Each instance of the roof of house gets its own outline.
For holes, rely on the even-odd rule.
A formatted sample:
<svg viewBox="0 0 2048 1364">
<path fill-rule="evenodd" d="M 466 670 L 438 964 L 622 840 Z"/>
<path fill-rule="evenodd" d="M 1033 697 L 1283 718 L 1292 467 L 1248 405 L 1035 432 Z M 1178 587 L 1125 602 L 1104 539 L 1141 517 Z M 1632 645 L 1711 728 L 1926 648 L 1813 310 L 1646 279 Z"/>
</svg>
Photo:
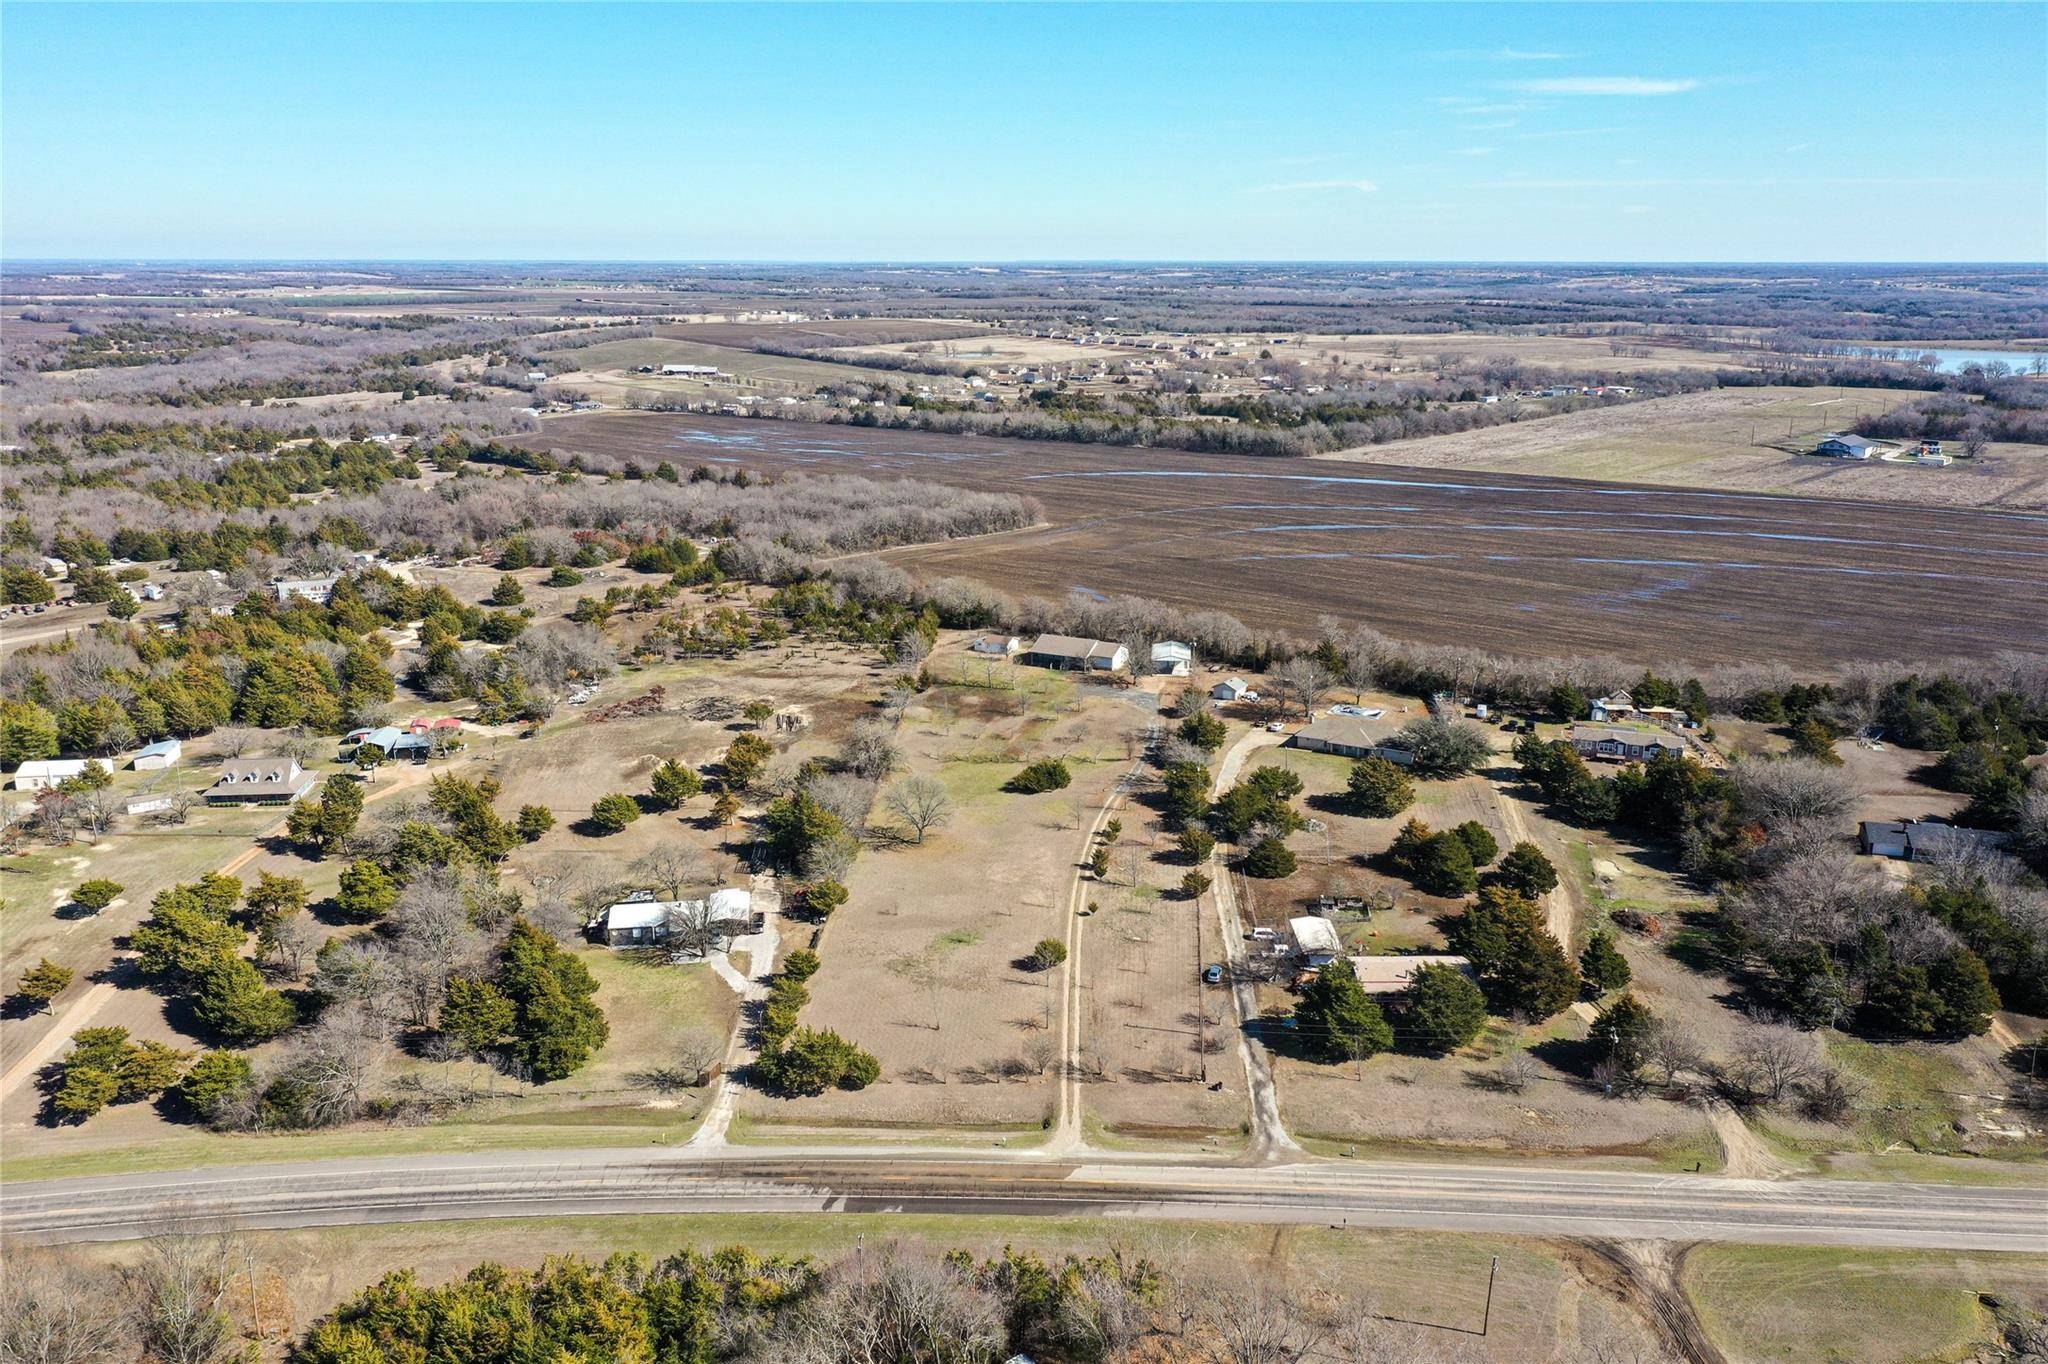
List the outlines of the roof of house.
<svg viewBox="0 0 2048 1364">
<path fill-rule="evenodd" d="M 1054 634 L 1042 634 L 1030 646 L 1029 653 L 1081 660 L 1113 657 L 1123 647 L 1112 642 Z"/>
<path fill-rule="evenodd" d="M 1354 956 L 1351 960 L 1357 978 L 1367 993 L 1392 993 L 1408 988 L 1414 973 L 1421 967 L 1431 965 L 1447 965 L 1469 972 L 1470 961 L 1462 955 L 1438 954 Z"/>
<path fill-rule="evenodd" d="M 1683 741 L 1672 735 L 1656 731 L 1623 726 L 1580 723 L 1572 724 L 1570 733 L 1573 742 L 1612 743 L 1626 746 L 1643 747 L 1656 746 L 1678 751 L 1684 749 Z"/>
<path fill-rule="evenodd" d="M 181 753 L 182 745 L 180 739 L 170 738 L 149 743 L 137 751 L 135 757 L 162 755 L 172 755 Z"/>
<path fill-rule="evenodd" d="M 1248 685 L 1244 679 L 1235 675 L 1216 684 L 1212 690 L 1230 690 L 1236 692 L 1242 692 L 1248 689 Z"/>
<path fill-rule="evenodd" d="M 1320 952 L 1338 953 L 1343 949 L 1336 928 L 1326 919 L 1313 916 L 1292 917 L 1288 922 L 1289 931 L 1299 949 L 1305 953 Z"/>
<path fill-rule="evenodd" d="M 1320 717 L 1293 736 L 1297 742 L 1308 741 L 1347 747 L 1366 748 L 1375 746 L 1380 740 L 1373 722 L 1364 717 L 1332 714 Z"/>
<path fill-rule="evenodd" d="M 988 652 L 999 651 L 1006 652 L 1018 643 L 1018 636 L 996 633 L 988 633 L 976 638 L 969 647 L 978 651 Z"/>
<path fill-rule="evenodd" d="M 314 777 L 304 772 L 296 760 L 287 756 L 261 756 L 229 759 L 222 764 L 221 775 L 209 795 L 228 787 L 235 796 L 253 797 L 272 795 L 291 795 L 310 786 Z"/>
<path fill-rule="evenodd" d="M 26 760 L 17 767 L 16 776 L 74 776 L 83 773 L 86 760 L 77 759 Z"/>
<path fill-rule="evenodd" d="M 1875 449 L 1879 443 L 1853 434 L 1831 433 L 1821 439 L 1820 445 L 1838 445 L 1852 449 Z"/>
<path fill-rule="evenodd" d="M 712 920 L 746 919 L 750 916 L 752 905 L 750 890 L 729 887 L 713 891 L 706 901 L 680 900 L 670 901 L 656 898 L 652 891 L 639 891 L 607 907 L 599 916 L 608 931 L 656 927 L 662 924 L 672 911 L 680 911 L 690 905 L 707 903 Z"/>
<path fill-rule="evenodd" d="M 1192 661 L 1193 651 L 1189 645 L 1176 641 L 1157 642 L 1151 647 L 1150 658 L 1153 662 L 1178 661 Z"/>
<path fill-rule="evenodd" d="M 1937 851 L 1943 846 L 1970 846 L 1999 847 L 2009 842 L 2009 836 L 2001 832 L 1922 820 L 1907 822 L 1904 831 L 1908 842 L 1917 854 L 1924 851 Z"/>
</svg>

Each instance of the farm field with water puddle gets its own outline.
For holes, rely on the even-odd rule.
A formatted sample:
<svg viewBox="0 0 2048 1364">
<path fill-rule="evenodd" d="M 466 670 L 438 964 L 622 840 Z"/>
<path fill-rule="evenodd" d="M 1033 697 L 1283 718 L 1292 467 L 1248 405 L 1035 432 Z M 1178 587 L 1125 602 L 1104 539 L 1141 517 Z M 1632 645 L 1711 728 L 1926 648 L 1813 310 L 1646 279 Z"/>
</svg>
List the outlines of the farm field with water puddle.
<svg viewBox="0 0 2048 1364">
<path fill-rule="evenodd" d="M 2039 647 L 2048 641 L 2048 514 L 1895 505 L 1377 465 L 1241 457 L 672 414 L 606 413 L 553 420 L 526 444 L 659 463 L 734 463 L 762 471 L 827 470 L 882 478 L 907 477 L 1037 498 L 1046 524 L 1022 532 L 887 551 L 883 556 L 929 577 L 965 575 L 1017 594 L 1126 593 L 1235 614 L 1253 626 L 1308 634 L 1324 614 L 1410 640 L 1532 654 L 1617 653 L 1631 658 L 1820 665 L 1860 659 L 1933 659 Z"/>
</svg>

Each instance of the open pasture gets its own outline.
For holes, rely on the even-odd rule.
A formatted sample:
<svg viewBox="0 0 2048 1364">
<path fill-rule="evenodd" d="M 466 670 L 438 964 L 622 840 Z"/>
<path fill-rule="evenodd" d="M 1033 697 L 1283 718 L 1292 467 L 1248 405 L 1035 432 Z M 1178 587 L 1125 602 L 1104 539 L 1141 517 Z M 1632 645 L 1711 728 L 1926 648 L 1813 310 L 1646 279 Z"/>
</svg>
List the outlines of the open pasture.
<svg viewBox="0 0 2048 1364">
<path fill-rule="evenodd" d="M 1765 387 L 1720 389 L 1595 408 L 1466 433 L 1426 437 L 1333 453 L 1331 461 L 1642 482 L 1680 487 L 1847 498 L 1926 505 L 2048 508 L 2048 447 L 1994 444 L 1981 458 L 1944 467 L 1891 462 L 1838 460 L 1796 454 L 1824 432 L 1857 430 L 1861 419 L 1881 415 L 1920 395 L 1910 390 Z"/>
<path fill-rule="evenodd" d="M 891 551 L 887 557 L 928 576 L 962 575 L 1057 599 L 1074 590 L 1143 595 L 1186 606 L 1226 609 L 1255 626 L 1304 633 L 1325 613 L 1406 639 L 1531 654 L 1596 653 L 1708 663 L 1774 659 L 1808 667 L 1860 659 L 1977 656 L 2038 645 L 2048 626 L 2048 516 L 1527 477 L 1173 452 L 669 415 L 611 413 L 561 419 L 528 441 L 560 450 L 730 463 L 768 471 L 833 470 L 1030 495 L 1045 507 L 1044 525 L 1018 532 Z"/>
</svg>

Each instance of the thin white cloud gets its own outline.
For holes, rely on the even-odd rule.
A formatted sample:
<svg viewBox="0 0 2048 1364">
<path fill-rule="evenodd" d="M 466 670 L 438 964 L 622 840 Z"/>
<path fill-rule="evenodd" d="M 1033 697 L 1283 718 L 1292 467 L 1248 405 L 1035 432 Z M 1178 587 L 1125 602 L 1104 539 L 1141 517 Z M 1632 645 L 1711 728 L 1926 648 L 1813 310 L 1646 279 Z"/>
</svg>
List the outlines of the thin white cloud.
<svg viewBox="0 0 2048 1364">
<path fill-rule="evenodd" d="M 1445 51 L 1436 54 L 1440 59 L 1451 60 L 1514 62 L 1563 60 L 1568 54 L 1552 51 L 1519 49 L 1505 46 L 1500 48 L 1480 50 L 1466 49 Z"/>
<path fill-rule="evenodd" d="M 1491 155 L 1496 151 L 1494 147 L 1481 146 L 1454 150 L 1448 154 L 1464 157 L 1482 157 Z"/>
<path fill-rule="evenodd" d="M 1312 192 L 1339 190 L 1348 190 L 1358 192 L 1375 192 L 1380 187 L 1372 181 L 1361 179 L 1327 179 L 1282 183 L 1253 187 L 1244 192 L 1259 194 Z"/>
<path fill-rule="evenodd" d="M 1652 213 L 1654 209 L 1652 205 L 1627 205 L 1622 207 L 1621 212 L 1628 215 L 1640 215 Z"/>
<path fill-rule="evenodd" d="M 1511 135 L 1519 140 L 1553 140 L 1583 137 L 1612 135 L 1622 133 L 1626 129 L 1619 127 L 1592 127 L 1520 132 Z"/>
<path fill-rule="evenodd" d="M 1685 93 L 1700 88 L 1701 81 L 1691 78 L 1655 78 L 1631 76 L 1583 76 L 1535 79 L 1510 83 L 1512 88 L 1529 94 L 1585 96 L 1657 96 Z"/>
</svg>

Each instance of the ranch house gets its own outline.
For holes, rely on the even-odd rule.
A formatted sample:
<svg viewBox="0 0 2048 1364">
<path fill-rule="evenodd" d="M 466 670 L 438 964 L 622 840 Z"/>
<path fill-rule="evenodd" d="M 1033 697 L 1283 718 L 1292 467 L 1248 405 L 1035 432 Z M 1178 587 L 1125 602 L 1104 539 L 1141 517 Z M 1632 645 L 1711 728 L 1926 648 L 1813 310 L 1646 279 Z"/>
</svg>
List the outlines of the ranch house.
<svg viewBox="0 0 2048 1364">
<path fill-rule="evenodd" d="M 1570 741 L 1581 757 L 1609 761 L 1645 761 L 1661 754 L 1682 754 L 1685 750 L 1684 742 L 1676 737 L 1646 730 L 1618 726 L 1579 723 L 1571 726 Z"/>
<path fill-rule="evenodd" d="M 1125 646 L 1112 642 L 1053 634 L 1043 634 L 1032 643 L 1023 655 L 1025 663 L 1056 669 L 1114 671 L 1127 667 L 1129 661 L 1129 651 Z"/>
</svg>

